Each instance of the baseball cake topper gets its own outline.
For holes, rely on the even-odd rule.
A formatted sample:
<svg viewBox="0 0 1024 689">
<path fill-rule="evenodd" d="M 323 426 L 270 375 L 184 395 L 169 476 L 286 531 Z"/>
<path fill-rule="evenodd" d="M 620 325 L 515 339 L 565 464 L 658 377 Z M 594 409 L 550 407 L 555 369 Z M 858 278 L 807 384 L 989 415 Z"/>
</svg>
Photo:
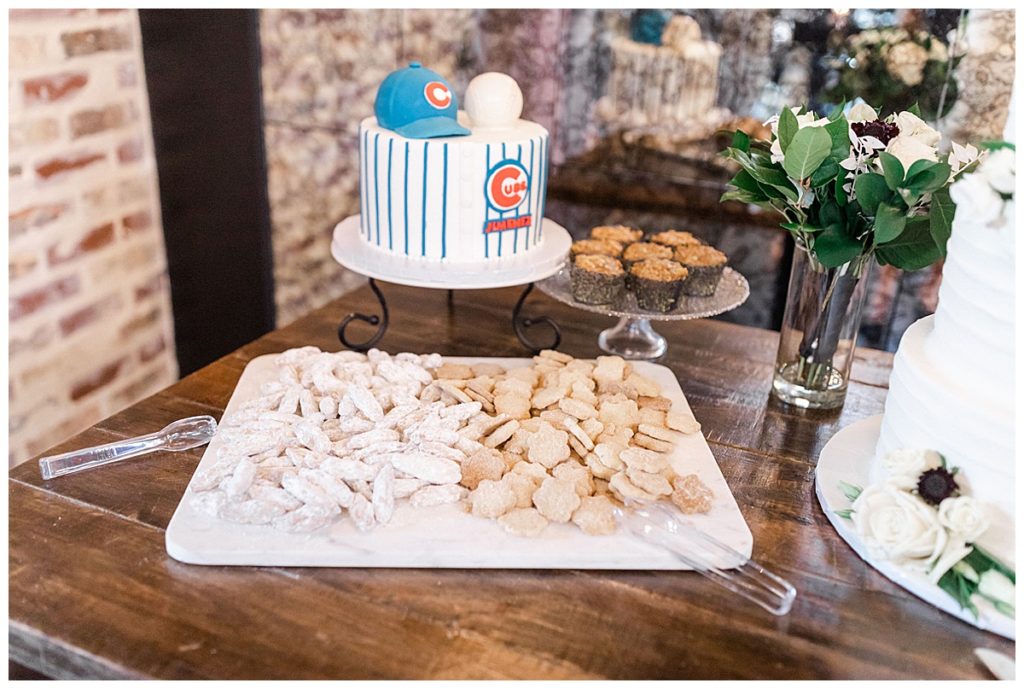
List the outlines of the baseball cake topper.
<svg viewBox="0 0 1024 689">
<path fill-rule="evenodd" d="M 523 108 L 523 97 L 522 92 L 515 79 L 506 74 L 497 72 L 487 72 L 479 75 L 472 79 L 467 88 L 465 99 L 466 113 L 474 127 L 489 128 L 507 127 L 513 125 L 520 118 Z"/>
<path fill-rule="evenodd" d="M 470 131 L 457 122 L 458 107 L 455 95 L 451 87 L 441 75 L 424 67 L 419 62 L 411 62 L 408 67 L 394 71 L 386 77 L 379 87 L 375 102 L 375 114 L 380 125 L 408 138 L 417 139 L 470 135 Z"/>
</svg>

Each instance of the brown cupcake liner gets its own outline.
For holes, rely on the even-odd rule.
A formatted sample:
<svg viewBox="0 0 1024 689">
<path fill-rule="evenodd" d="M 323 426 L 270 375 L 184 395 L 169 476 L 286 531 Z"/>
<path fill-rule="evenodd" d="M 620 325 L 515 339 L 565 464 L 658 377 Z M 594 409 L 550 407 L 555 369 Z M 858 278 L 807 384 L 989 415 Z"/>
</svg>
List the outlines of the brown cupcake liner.
<svg viewBox="0 0 1024 689">
<path fill-rule="evenodd" d="M 650 311 L 663 312 L 671 311 L 677 305 L 681 290 L 688 281 L 688 279 L 668 281 L 660 280 L 651 280 L 633 275 L 631 281 L 632 289 L 635 294 L 638 306 L 642 309 Z"/>
<path fill-rule="evenodd" d="M 597 305 L 613 303 L 625 287 L 625 275 L 608 275 L 579 269 L 574 263 L 570 269 L 571 286 L 573 298 L 580 303 Z"/>
<path fill-rule="evenodd" d="M 723 274 L 725 266 L 693 266 L 684 264 L 689 272 L 689 276 L 682 288 L 682 294 L 689 296 L 701 296 L 705 297 L 714 295 L 718 284 Z"/>
</svg>

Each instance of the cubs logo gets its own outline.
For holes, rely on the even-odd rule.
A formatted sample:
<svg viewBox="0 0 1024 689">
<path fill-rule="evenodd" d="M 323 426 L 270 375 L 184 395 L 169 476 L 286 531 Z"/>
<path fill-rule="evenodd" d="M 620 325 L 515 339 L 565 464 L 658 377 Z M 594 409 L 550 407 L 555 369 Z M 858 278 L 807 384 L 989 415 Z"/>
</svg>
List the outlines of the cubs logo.
<svg viewBox="0 0 1024 689">
<path fill-rule="evenodd" d="M 435 108 L 443 110 L 449 107 L 452 102 L 452 96 L 448 87 L 443 83 L 439 81 L 434 81 L 427 83 L 424 89 L 424 95 L 428 103 Z"/>
<path fill-rule="evenodd" d="M 530 174 L 518 160 L 508 159 L 500 162 L 490 169 L 485 180 L 484 190 L 488 206 L 501 215 L 519 209 L 526 201 L 530 186 Z M 498 232 L 530 225 L 533 217 L 528 213 L 524 214 L 517 212 L 513 217 L 494 219 L 488 219 L 484 226 L 484 233 Z"/>
<path fill-rule="evenodd" d="M 519 162 L 514 160 L 506 160 L 499 163 L 489 171 L 485 184 L 485 190 L 488 204 L 497 211 L 503 213 L 513 210 L 521 205 L 526 199 L 530 181 L 529 174 Z"/>
</svg>

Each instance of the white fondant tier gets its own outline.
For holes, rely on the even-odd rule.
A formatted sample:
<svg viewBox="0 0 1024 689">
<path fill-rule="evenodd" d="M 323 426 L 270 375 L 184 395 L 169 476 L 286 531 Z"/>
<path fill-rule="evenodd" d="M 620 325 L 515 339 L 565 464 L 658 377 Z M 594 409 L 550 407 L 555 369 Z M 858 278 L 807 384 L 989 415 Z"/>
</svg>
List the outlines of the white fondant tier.
<svg viewBox="0 0 1024 689">
<path fill-rule="evenodd" d="M 602 114 L 609 119 L 615 119 L 628 126 L 648 126 L 660 124 L 682 124 L 688 126 L 713 119 L 718 89 L 718 77 L 721 48 L 715 43 L 698 39 L 675 46 L 658 46 L 640 43 L 624 38 L 612 40 L 613 67 L 606 98 L 602 104 Z"/>
<path fill-rule="evenodd" d="M 535 251 L 544 240 L 542 219 L 545 205 L 548 152 L 548 132 L 542 126 L 521 119 L 506 127 L 476 127 L 469 136 L 428 139 L 408 139 L 378 125 L 372 116 L 360 122 L 360 148 L 361 236 L 366 243 L 385 253 L 432 262 L 441 261 L 445 263 L 494 262 Z M 469 126 L 465 113 L 459 112 L 460 123 Z"/>
<path fill-rule="evenodd" d="M 960 381 L 962 385 L 985 391 L 986 397 L 1004 405 L 1013 405 L 1015 279 L 1013 225 L 1013 203 L 1010 202 L 1001 220 L 1011 219 L 1004 228 L 977 222 L 959 212 L 955 217 L 941 284 L 933 334 L 927 340 L 926 351 L 932 361 L 941 363 L 947 375 Z"/>
<path fill-rule="evenodd" d="M 997 401 L 987 388 L 965 380 L 946 363 L 930 357 L 927 344 L 933 336 L 936 316 L 928 316 L 914 323 L 904 334 L 894 361 L 871 481 L 885 479 L 885 471 L 879 459 L 890 451 L 905 448 L 934 449 L 943 455 L 951 467 L 959 467 L 958 482 L 966 491 L 989 505 L 992 525 L 980 540 L 980 544 L 1004 560 L 1014 561 L 1013 537 L 1015 512 L 1014 489 L 1014 449 L 1015 437 L 1013 405 Z M 1006 384 L 1012 387 L 1012 375 L 1007 373 Z M 974 354 L 984 356 L 984 350 Z"/>
</svg>

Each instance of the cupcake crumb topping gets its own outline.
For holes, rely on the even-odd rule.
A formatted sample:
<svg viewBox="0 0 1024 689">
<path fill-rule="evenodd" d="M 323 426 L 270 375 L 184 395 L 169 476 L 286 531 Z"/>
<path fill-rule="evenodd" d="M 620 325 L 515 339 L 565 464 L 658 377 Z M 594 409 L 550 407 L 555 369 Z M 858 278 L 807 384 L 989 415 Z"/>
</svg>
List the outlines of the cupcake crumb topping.
<svg viewBox="0 0 1024 689">
<path fill-rule="evenodd" d="M 571 251 L 574 256 L 585 254 L 600 254 L 608 256 L 617 257 L 621 255 L 623 250 L 622 244 L 616 241 L 603 239 L 584 239 L 574 242 L 571 246 Z"/>
<path fill-rule="evenodd" d="M 685 265 L 699 267 L 715 267 L 723 265 L 727 262 L 727 257 L 724 253 L 713 247 L 704 245 L 699 245 L 695 246 L 680 246 L 675 249 L 674 256 L 675 260 Z"/>
<path fill-rule="evenodd" d="M 673 247 L 695 245 L 701 245 L 701 241 L 689 232 L 671 229 L 654 234 L 651 238 L 653 242 Z"/>
<path fill-rule="evenodd" d="M 575 264 L 577 268 L 589 272 L 597 273 L 612 276 L 622 275 L 624 271 L 620 262 L 613 257 L 601 254 L 584 254 L 577 257 Z"/>
<path fill-rule="evenodd" d="M 629 245 L 625 250 L 623 254 L 623 258 L 628 261 L 638 261 L 653 258 L 671 259 L 672 255 L 672 249 L 667 246 L 646 242 L 640 242 Z"/>
<path fill-rule="evenodd" d="M 607 226 L 598 226 L 591 229 L 590 237 L 594 239 L 605 240 L 610 240 L 626 244 L 640 241 L 643 237 L 643 231 L 623 225 L 611 225 Z"/>
<path fill-rule="evenodd" d="M 631 267 L 630 271 L 632 275 L 643 279 L 668 282 L 685 279 L 689 271 L 683 266 L 673 260 L 658 258 L 653 258 L 634 263 Z"/>
</svg>

